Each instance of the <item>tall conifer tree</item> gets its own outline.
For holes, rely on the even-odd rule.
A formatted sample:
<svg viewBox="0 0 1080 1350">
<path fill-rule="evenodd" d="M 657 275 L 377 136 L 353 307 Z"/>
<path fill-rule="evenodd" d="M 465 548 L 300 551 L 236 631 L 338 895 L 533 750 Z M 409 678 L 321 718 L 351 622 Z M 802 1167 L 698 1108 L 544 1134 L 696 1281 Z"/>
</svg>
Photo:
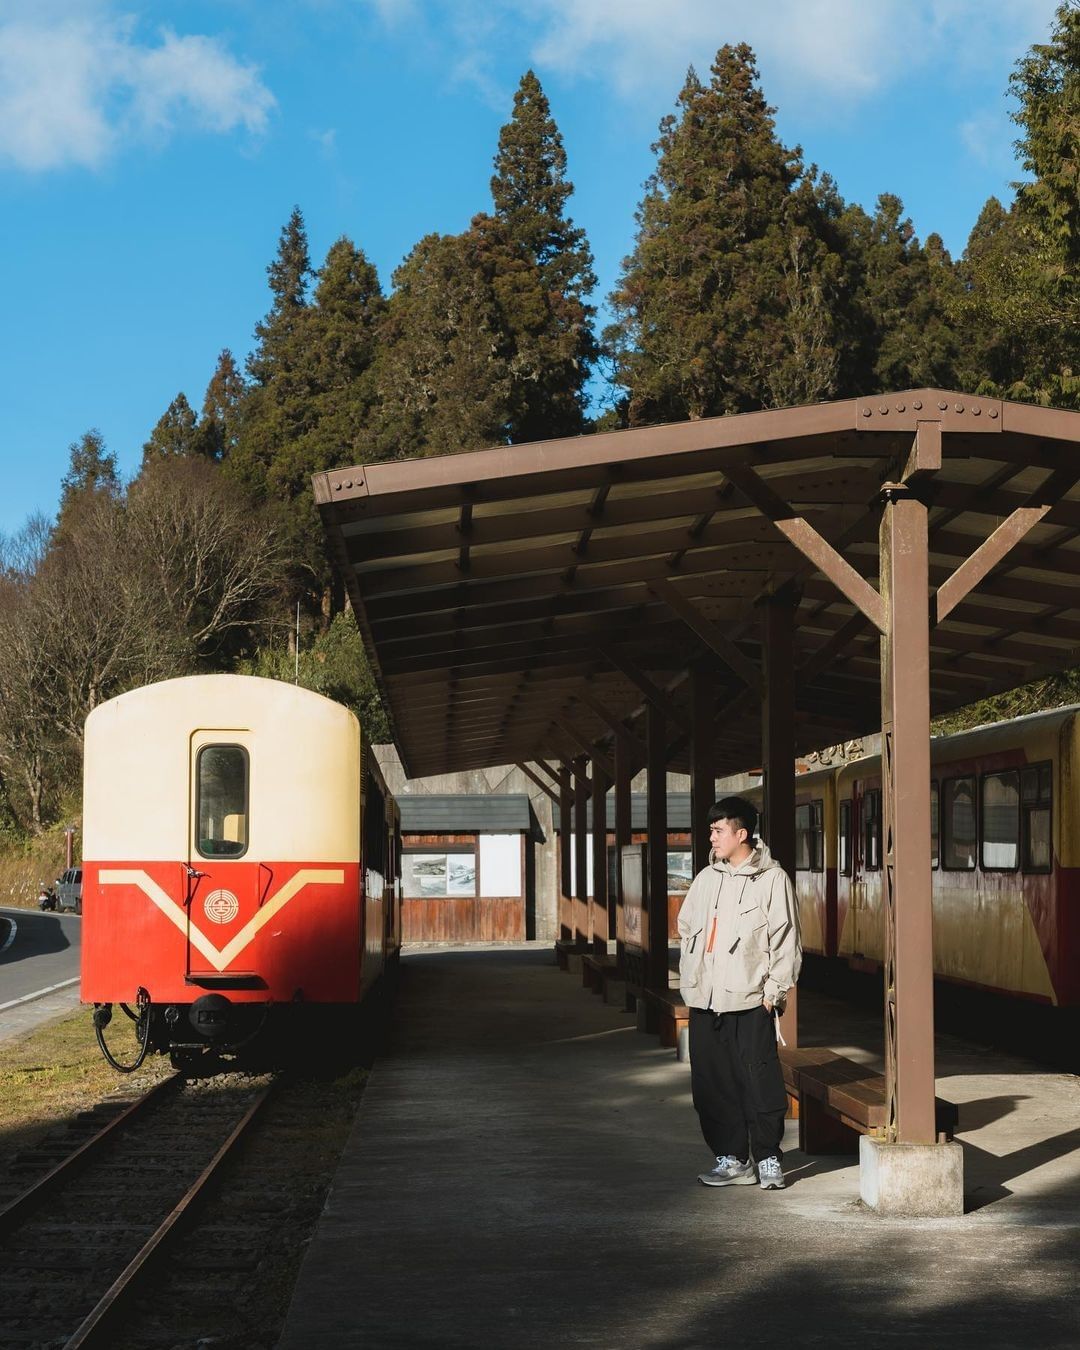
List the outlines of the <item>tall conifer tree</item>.
<svg viewBox="0 0 1080 1350">
<path fill-rule="evenodd" d="M 143 448 L 143 467 L 157 459 L 188 457 L 198 453 L 200 440 L 195 413 L 182 390 L 177 395 L 152 430 L 149 438 Z"/>
<path fill-rule="evenodd" d="M 753 51 L 744 44 L 720 48 L 705 85 L 691 69 L 678 99 L 678 112 L 661 121 L 657 164 L 638 212 L 637 242 L 610 302 L 618 318 L 606 334 L 614 355 L 616 381 L 626 392 L 625 415 L 630 424 L 689 418 L 833 396 L 842 365 L 837 318 L 844 304 L 844 261 L 831 251 L 817 196 L 797 149 L 788 149 L 776 138 L 772 110 L 761 93 Z"/>
<path fill-rule="evenodd" d="M 565 212 L 574 187 L 566 177 L 567 161 L 563 141 L 538 78 L 531 69 L 520 80 L 510 121 L 501 129 L 491 185 L 494 218 L 480 217 L 473 223 L 481 265 L 488 271 L 512 348 L 511 365 L 513 393 L 510 434 L 515 441 L 578 433 L 584 426 L 585 388 L 597 351 L 591 324 L 595 311 L 587 302 L 595 283 L 592 255 L 584 232 Z"/>
<path fill-rule="evenodd" d="M 199 440 L 198 451 L 212 461 L 221 462 L 230 456 L 238 441 L 246 384 L 230 350 L 226 348 L 221 353 L 205 394 L 202 410 L 198 425 Z"/>
</svg>

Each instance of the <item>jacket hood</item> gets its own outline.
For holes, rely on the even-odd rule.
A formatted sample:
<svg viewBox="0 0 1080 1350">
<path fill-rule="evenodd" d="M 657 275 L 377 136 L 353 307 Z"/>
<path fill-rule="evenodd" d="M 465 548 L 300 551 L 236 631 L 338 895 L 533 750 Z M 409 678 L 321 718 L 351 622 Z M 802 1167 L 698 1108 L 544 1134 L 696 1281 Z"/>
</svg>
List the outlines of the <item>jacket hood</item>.
<svg viewBox="0 0 1080 1350">
<path fill-rule="evenodd" d="M 710 857 L 710 865 L 714 870 L 733 876 L 756 876 L 769 870 L 779 868 L 779 864 L 772 856 L 766 844 L 759 840 L 751 855 L 738 866 L 733 866 L 728 862 Z"/>
</svg>

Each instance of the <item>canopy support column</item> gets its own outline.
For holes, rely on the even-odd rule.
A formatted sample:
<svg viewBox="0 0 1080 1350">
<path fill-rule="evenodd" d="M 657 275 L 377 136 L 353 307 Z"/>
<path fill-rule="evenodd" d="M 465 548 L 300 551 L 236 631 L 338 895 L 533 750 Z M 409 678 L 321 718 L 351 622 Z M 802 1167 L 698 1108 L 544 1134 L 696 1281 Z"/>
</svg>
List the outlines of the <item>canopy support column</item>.
<svg viewBox="0 0 1080 1350">
<path fill-rule="evenodd" d="M 627 738 L 617 737 L 614 748 L 615 762 L 614 840 L 616 859 L 615 911 L 610 910 L 611 900 L 609 896 L 610 933 L 615 935 L 617 942 L 616 952 L 619 969 L 625 971 L 625 931 L 622 912 L 624 904 L 622 866 L 622 849 L 630 844 L 632 837 L 631 786 L 636 766 L 632 748 Z"/>
<path fill-rule="evenodd" d="M 607 798 L 608 776 L 594 758 L 592 770 L 592 873 L 591 930 L 594 955 L 606 956 L 609 933 L 608 916 L 607 814 Z"/>
<path fill-rule="evenodd" d="M 660 710 L 651 701 L 646 708 L 647 782 L 647 885 L 645 889 L 647 909 L 645 972 L 645 987 L 666 993 L 668 989 L 668 908 L 667 863 L 667 751 L 665 719 Z"/>
<path fill-rule="evenodd" d="M 574 760 L 575 797 L 574 806 L 574 831 L 573 848 L 574 868 L 573 939 L 580 945 L 587 945 L 589 940 L 588 885 L 588 843 L 587 810 L 589 796 L 588 759 L 583 755 Z"/>
<path fill-rule="evenodd" d="M 559 917 L 560 940 L 568 942 L 573 940 L 573 895 L 571 866 L 573 833 L 573 797 L 571 768 L 565 761 L 560 763 L 558 777 L 561 832 L 559 857 L 560 865 L 560 884 Z"/>
<path fill-rule="evenodd" d="M 710 674 L 695 668 L 691 673 L 691 707 L 692 721 L 690 794 L 692 870 L 695 875 L 707 865 L 710 851 L 708 814 L 715 799 L 715 687 Z"/>
<path fill-rule="evenodd" d="M 881 644 L 882 696 L 883 860 L 883 907 L 885 922 L 886 1141 L 924 1145 L 935 1141 L 933 968 L 930 835 L 929 603 L 927 509 L 906 486 L 887 483 L 880 532 L 881 589 L 888 622 Z"/>
<path fill-rule="evenodd" d="M 767 830 L 766 841 L 773 856 L 795 884 L 795 744 L 793 631 L 798 599 L 788 587 L 765 599 L 762 605 L 762 644 L 764 668 L 764 697 L 762 707 L 763 806 Z M 781 1021 L 781 1033 L 789 1047 L 797 1046 L 797 988 L 792 988 Z"/>
</svg>

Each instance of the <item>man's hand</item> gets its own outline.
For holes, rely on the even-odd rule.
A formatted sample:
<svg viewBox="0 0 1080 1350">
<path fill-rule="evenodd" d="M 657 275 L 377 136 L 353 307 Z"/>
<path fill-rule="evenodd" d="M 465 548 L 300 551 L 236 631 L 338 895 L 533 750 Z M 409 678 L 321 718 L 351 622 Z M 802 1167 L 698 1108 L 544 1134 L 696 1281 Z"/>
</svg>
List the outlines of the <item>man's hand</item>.
<svg viewBox="0 0 1080 1350">
<path fill-rule="evenodd" d="M 773 1003 L 765 998 L 763 1001 L 763 1006 L 767 1013 L 772 1014 L 774 1007 Z"/>
</svg>

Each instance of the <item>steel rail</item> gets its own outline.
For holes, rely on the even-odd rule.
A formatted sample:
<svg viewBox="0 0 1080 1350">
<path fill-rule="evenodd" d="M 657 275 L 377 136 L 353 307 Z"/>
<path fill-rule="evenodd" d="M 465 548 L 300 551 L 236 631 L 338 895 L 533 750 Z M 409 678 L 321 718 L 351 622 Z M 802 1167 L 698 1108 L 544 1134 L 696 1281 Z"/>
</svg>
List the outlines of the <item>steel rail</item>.
<svg viewBox="0 0 1080 1350">
<path fill-rule="evenodd" d="M 119 1113 L 69 1155 L 31 1185 L 0 1211 L 0 1238 L 13 1229 L 60 1185 L 65 1183 L 82 1167 L 94 1158 L 115 1131 L 168 1091 L 176 1090 L 185 1079 L 179 1074 L 161 1080 Z"/>
<path fill-rule="evenodd" d="M 111 1324 L 111 1319 L 152 1258 L 214 1177 L 218 1169 L 245 1133 L 259 1111 L 278 1084 L 276 1079 L 261 1090 L 210 1162 L 177 1204 L 113 1283 L 65 1344 L 64 1350 L 84 1350 L 88 1347 L 109 1344 L 102 1337 Z"/>
</svg>

